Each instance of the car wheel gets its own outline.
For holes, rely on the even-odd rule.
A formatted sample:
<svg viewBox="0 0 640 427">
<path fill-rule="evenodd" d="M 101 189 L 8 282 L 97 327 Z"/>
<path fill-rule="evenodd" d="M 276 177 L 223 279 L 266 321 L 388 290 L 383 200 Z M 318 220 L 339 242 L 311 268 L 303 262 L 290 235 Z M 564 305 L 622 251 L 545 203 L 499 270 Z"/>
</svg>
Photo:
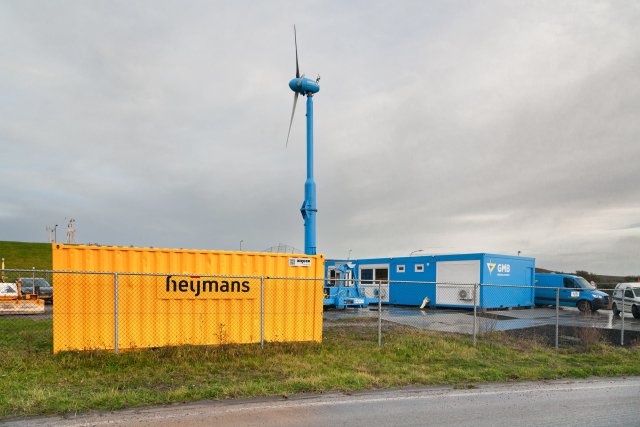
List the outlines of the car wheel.
<svg viewBox="0 0 640 427">
<path fill-rule="evenodd" d="M 632 308 L 632 313 L 634 318 L 639 319 L 640 319 L 640 309 L 638 305 L 633 305 Z"/>
<path fill-rule="evenodd" d="M 588 312 L 592 310 L 591 303 L 588 301 L 584 300 L 580 300 L 577 304 L 577 308 L 578 308 L 580 312 Z"/>
<path fill-rule="evenodd" d="M 622 313 L 621 312 L 618 308 L 615 302 L 614 304 L 613 302 L 612 309 L 614 316 L 618 316 Z"/>
</svg>

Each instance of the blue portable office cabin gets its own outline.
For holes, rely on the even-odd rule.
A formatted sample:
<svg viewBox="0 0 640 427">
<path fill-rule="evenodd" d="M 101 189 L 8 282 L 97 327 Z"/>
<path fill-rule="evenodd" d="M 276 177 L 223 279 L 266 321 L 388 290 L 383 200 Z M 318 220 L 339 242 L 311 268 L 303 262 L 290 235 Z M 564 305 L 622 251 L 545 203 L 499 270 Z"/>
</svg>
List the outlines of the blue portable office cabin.
<svg viewBox="0 0 640 427">
<path fill-rule="evenodd" d="M 529 307 L 534 305 L 534 282 L 535 258 L 485 253 L 461 254 L 344 260 L 327 260 L 325 264 L 325 277 L 335 276 L 335 267 L 348 262 L 353 266 L 354 274 L 364 285 L 366 295 L 373 298 L 378 297 L 376 284 L 380 283 L 380 297 L 382 303 L 389 304 L 420 306 L 427 297 L 430 301 L 429 306 L 471 308 L 474 303 L 474 284 L 503 286 L 479 286 L 480 293 L 476 298 L 478 307 L 486 309 L 496 308 Z"/>
</svg>

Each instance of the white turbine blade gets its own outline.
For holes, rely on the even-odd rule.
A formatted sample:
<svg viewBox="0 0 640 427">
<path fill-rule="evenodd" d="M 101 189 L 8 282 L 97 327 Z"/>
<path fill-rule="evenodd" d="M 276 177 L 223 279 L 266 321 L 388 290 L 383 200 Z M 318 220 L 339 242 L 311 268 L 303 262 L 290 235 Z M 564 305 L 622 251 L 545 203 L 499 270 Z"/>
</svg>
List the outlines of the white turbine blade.
<svg viewBox="0 0 640 427">
<path fill-rule="evenodd" d="M 295 112 L 298 96 L 299 95 L 297 91 L 294 96 L 294 99 L 292 111 L 290 122 L 290 124 L 287 137 L 286 146 L 287 147 L 288 146 L 288 142 L 291 130 Z"/>
<path fill-rule="evenodd" d="M 296 28 L 294 24 L 294 39 L 295 43 L 296 61 L 296 78 L 299 78 L 300 76 L 298 61 L 297 42 Z"/>
</svg>

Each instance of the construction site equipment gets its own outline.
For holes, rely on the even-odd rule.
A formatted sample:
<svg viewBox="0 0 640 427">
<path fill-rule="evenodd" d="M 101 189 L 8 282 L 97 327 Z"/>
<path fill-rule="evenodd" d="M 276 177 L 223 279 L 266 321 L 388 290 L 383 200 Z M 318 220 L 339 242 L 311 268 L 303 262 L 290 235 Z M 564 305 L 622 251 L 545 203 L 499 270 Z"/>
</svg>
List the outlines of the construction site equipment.
<svg viewBox="0 0 640 427">
<path fill-rule="evenodd" d="M 23 295 L 21 285 L 21 281 L 18 279 L 16 283 L 4 282 L 0 283 L 0 315 L 5 314 L 24 314 L 45 313 L 45 305 L 44 300 L 39 299 L 37 295 L 28 293 Z"/>
<path fill-rule="evenodd" d="M 354 264 L 349 262 L 331 264 L 327 263 L 325 275 L 326 279 L 324 290 L 324 306 L 342 309 L 347 308 L 362 308 L 366 307 L 370 304 L 378 302 L 377 293 L 377 289 L 369 289 L 368 293 L 358 279 Z"/>
</svg>

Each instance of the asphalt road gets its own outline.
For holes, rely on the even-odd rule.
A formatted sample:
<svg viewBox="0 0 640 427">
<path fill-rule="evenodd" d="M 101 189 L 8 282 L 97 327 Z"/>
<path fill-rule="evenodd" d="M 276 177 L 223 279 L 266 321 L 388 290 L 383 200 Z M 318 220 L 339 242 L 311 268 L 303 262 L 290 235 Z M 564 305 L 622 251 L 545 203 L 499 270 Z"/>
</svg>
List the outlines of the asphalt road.
<svg viewBox="0 0 640 427">
<path fill-rule="evenodd" d="M 38 418 L 7 421 L 8 425 L 25 426 L 96 426 L 111 425 L 134 426 L 248 426 L 271 427 L 303 426 L 307 427 L 322 426 L 376 427 L 383 426 L 471 426 L 475 427 L 520 426 L 640 426 L 640 377 L 624 378 L 496 384 L 481 385 L 473 389 L 431 388 L 393 390 L 361 393 L 351 395 L 337 394 L 314 396 L 304 395 L 288 399 L 279 398 L 237 401 L 202 402 L 114 412 L 93 413 L 79 416 Z"/>
</svg>

